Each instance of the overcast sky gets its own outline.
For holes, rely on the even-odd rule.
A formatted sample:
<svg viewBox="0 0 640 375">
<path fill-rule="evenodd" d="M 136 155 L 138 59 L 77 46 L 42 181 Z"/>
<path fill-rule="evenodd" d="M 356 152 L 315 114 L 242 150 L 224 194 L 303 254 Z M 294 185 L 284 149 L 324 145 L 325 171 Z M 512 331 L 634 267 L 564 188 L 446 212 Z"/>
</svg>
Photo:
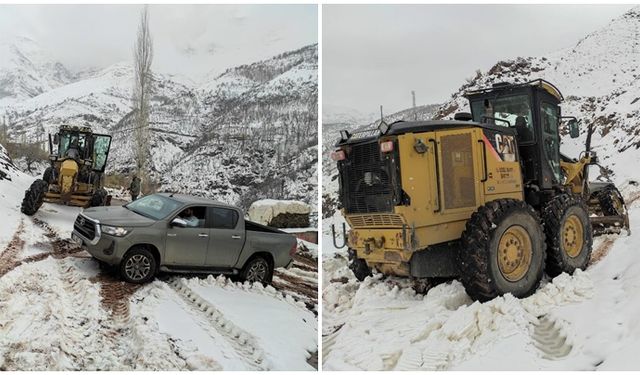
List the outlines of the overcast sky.
<svg viewBox="0 0 640 375">
<path fill-rule="evenodd" d="M 211 71 L 218 73 L 230 67 L 263 59 L 282 52 L 317 42 L 317 5 L 151 5 L 150 10 L 150 28 L 154 40 L 155 56 L 153 67 L 159 71 L 183 74 L 196 79 Z M 89 65 L 103 67 L 119 61 L 132 60 L 132 50 L 142 5 L 0 5 L 0 39 L 10 35 L 22 35 L 30 37 L 51 50 L 60 61 L 75 68 Z"/>
<path fill-rule="evenodd" d="M 384 105 L 385 113 L 391 113 L 411 106 L 411 90 L 415 90 L 418 104 L 438 103 L 445 100 L 479 69 L 486 70 L 499 60 L 521 56 L 536 56 L 574 45 L 583 37 L 603 26 L 632 7 L 631 5 L 563 5 L 368 5 L 364 6 L 324 5 L 323 10 L 323 104 L 325 113 L 339 107 L 355 109 L 363 113 L 379 113 L 379 105 Z"/>
</svg>

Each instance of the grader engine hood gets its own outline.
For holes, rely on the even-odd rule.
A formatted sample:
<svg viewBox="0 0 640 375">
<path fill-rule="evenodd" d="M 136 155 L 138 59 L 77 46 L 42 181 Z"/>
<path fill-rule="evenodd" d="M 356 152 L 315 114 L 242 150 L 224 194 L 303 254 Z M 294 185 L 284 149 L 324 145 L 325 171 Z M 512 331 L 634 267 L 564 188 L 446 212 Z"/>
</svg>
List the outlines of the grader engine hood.
<svg viewBox="0 0 640 375">
<path fill-rule="evenodd" d="M 59 186 L 60 184 L 60 192 L 63 196 L 66 194 L 70 194 L 73 190 L 73 184 L 74 186 L 76 176 L 79 170 L 79 167 L 76 161 L 72 159 L 67 159 L 62 162 L 60 169 Z"/>
</svg>

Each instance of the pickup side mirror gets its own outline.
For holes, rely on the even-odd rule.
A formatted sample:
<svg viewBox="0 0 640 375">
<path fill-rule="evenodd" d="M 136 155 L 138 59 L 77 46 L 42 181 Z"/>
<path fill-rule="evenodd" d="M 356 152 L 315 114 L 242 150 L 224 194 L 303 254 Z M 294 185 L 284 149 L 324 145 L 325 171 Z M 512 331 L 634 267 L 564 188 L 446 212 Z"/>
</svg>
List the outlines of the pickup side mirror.
<svg viewBox="0 0 640 375">
<path fill-rule="evenodd" d="M 574 119 L 570 119 L 568 123 L 570 136 L 571 138 L 575 138 L 579 137 L 579 130 L 578 121 Z"/>
<path fill-rule="evenodd" d="M 178 217 L 172 220 L 170 224 L 173 227 L 179 227 L 184 228 L 187 226 L 187 222 L 183 219 Z"/>
</svg>

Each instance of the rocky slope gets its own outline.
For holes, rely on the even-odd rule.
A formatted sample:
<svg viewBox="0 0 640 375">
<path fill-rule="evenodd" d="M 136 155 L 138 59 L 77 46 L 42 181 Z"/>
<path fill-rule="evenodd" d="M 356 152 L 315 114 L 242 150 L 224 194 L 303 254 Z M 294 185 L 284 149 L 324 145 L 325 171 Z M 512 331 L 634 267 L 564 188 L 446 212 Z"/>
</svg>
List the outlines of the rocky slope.
<svg viewBox="0 0 640 375">
<path fill-rule="evenodd" d="M 150 140 L 152 177 L 161 183 L 160 189 L 200 194 L 232 203 L 261 198 L 286 198 L 303 200 L 315 207 L 317 192 L 317 45 L 310 45 L 266 60 L 230 69 L 218 76 L 196 84 L 175 76 L 155 74 L 151 103 Z M 10 139 L 17 141 L 43 141 L 62 124 L 91 126 L 94 131 L 111 134 L 113 139 L 107 172 L 129 174 L 133 169 L 133 128 L 131 110 L 132 68 L 130 63 L 123 62 L 102 69 L 71 73 L 61 64 L 49 59 L 45 49 L 28 39 L 18 38 L 0 43 L 3 53 L 0 62 L 0 124 L 7 123 Z"/>
</svg>

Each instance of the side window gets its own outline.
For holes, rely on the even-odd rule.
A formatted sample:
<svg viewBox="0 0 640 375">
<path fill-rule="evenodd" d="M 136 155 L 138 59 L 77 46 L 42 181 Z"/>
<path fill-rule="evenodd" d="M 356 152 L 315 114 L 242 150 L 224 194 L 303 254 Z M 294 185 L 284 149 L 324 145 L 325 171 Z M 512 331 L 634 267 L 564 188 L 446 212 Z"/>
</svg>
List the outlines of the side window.
<svg viewBox="0 0 640 375">
<path fill-rule="evenodd" d="M 104 171 L 105 166 L 107 159 L 108 152 L 110 147 L 111 137 L 107 136 L 94 136 L 93 153 L 92 157 L 93 159 L 93 170 L 98 171 Z"/>
<path fill-rule="evenodd" d="M 544 151 L 549 165 L 557 181 L 561 181 L 561 174 L 559 160 L 560 160 L 559 153 L 559 135 L 558 130 L 559 118 L 558 107 L 549 103 L 543 102 L 541 108 L 541 116 L 543 132 Z"/>
<path fill-rule="evenodd" d="M 177 216 L 187 222 L 187 228 L 204 228 L 206 221 L 206 207 L 200 206 L 194 207 L 189 207 L 181 211 Z"/>
<path fill-rule="evenodd" d="M 211 221 L 212 219 L 211 227 L 217 229 L 233 229 L 236 227 L 238 220 L 238 214 L 236 210 L 216 207 L 211 207 Z"/>
</svg>

